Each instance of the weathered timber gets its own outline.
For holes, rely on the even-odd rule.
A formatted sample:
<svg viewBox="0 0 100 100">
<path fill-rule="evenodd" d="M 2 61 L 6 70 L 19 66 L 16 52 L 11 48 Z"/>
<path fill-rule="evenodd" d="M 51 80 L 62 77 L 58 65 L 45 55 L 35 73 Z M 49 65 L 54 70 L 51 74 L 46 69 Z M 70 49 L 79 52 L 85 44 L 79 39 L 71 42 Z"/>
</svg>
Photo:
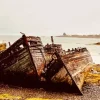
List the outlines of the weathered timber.
<svg viewBox="0 0 100 100">
<path fill-rule="evenodd" d="M 34 86 L 34 84 L 41 83 L 40 86 L 43 83 L 47 83 L 46 86 L 47 84 L 50 88 L 51 85 L 55 88 L 60 86 L 61 88 L 59 89 L 65 89 L 65 88 L 69 89 L 69 87 L 72 87 L 72 91 L 74 91 L 77 93 L 82 94 L 81 90 L 83 85 L 85 76 L 88 71 L 90 70 L 91 66 L 93 63 L 91 56 L 89 52 L 86 48 L 77 48 L 73 49 L 72 47 L 72 50 L 68 49 L 68 51 L 63 50 L 61 44 L 54 44 L 53 36 L 52 38 L 51 36 L 52 44 L 47 44 L 44 48 L 43 46 L 40 37 L 29 36 L 27 37 L 24 35 L 19 39 L 7 49 L 0 54 L 0 81 L 8 83 L 17 83 L 21 85 L 24 84 L 28 85 L 30 84 Z"/>
<path fill-rule="evenodd" d="M 44 70 L 43 77 L 48 81 L 52 83 L 53 83 L 57 84 L 55 86 L 60 83 L 66 83 L 66 85 L 64 89 L 65 89 L 68 84 L 73 87 L 72 88 L 73 90 L 71 91 L 74 91 L 74 88 L 76 92 L 81 94 L 82 84 L 83 86 L 84 81 L 85 73 L 89 71 L 93 62 L 90 55 L 88 51 L 84 51 L 86 52 L 81 53 L 83 52 L 80 52 L 75 55 L 74 54 L 74 59 L 73 57 L 69 58 L 67 58 L 67 55 L 62 56 L 57 53 L 58 52 L 54 53 L 54 54 L 51 61 L 46 65 L 48 66 L 44 68 Z M 80 58 L 79 56 L 80 54 Z M 66 58 L 68 59 L 65 59 Z"/>
<path fill-rule="evenodd" d="M 40 75 L 45 65 L 44 52 L 41 40 L 39 37 L 37 37 L 29 36 L 27 37 L 24 35 L 19 39 L 7 49 L 5 51 L 0 54 L 0 81 L 2 82 L 9 83 L 13 83 L 17 84 L 17 83 L 21 85 L 22 84 L 31 84 L 35 85 L 32 83 L 38 82 L 40 79 Z"/>
<path fill-rule="evenodd" d="M 73 47 L 72 50 L 68 49 L 68 51 L 63 50 L 60 44 L 56 44 L 52 43 L 53 44 L 47 44 L 44 48 L 44 49 L 46 53 L 46 57 L 47 65 L 44 69 L 42 74 L 45 79 L 50 82 L 56 84 L 55 86 L 55 88 L 57 84 L 62 84 L 62 83 L 66 84 L 64 90 L 68 84 L 69 85 L 74 88 L 72 89 L 74 90 L 75 88 L 76 92 L 77 92 L 81 94 L 82 86 L 84 82 L 85 76 L 86 78 L 86 74 L 91 68 L 92 63 L 93 65 L 93 61 L 89 52 L 86 48 L 79 48 L 79 47 L 74 49 Z"/>
<path fill-rule="evenodd" d="M 45 63 L 45 58 L 44 51 L 41 39 L 39 38 L 41 37 L 28 36 L 27 38 L 29 45 L 30 52 L 34 63 L 38 74 L 38 76 L 40 76 L 42 71 L 45 66 L 46 62 Z"/>
</svg>

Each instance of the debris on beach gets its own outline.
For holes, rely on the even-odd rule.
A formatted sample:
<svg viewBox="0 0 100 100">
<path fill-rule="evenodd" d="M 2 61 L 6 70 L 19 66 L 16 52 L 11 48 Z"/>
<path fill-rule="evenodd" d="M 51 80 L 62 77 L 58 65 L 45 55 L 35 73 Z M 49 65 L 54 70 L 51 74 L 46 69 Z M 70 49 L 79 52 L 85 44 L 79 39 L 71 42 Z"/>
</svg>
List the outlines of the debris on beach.
<svg viewBox="0 0 100 100">
<path fill-rule="evenodd" d="M 45 63 L 43 48 L 41 41 L 39 37 L 30 36 L 26 37 L 24 34 L 22 37 L 15 42 L 8 48 L 0 54 L 0 81 L 5 83 L 9 83 L 13 84 L 12 83 L 21 85 L 26 84 L 26 85 L 30 83 L 31 84 L 35 83 L 35 82 L 39 81 L 39 77 L 41 73 Z"/>
<path fill-rule="evenodd" d="M 49 60 L 49 62 L 45 68 L 44 66 L 44 76 L 46 79 L 48 81 L 54 84 L 56 84 L 55 87 L 59 85 L 57 84 L 65 83 L 70 84 L 73 88 L 72 92 L 73 91 L 75 90 L 75 87 L 77 92 L 80 91 L 81 94 L 81 92 L 82 86 L 84 82 L 84 80 L 87 74 L 90 70 L 93 64 L 93 61 L 89 52 L 86 48 L 77 48 L 73 49 L 72 47 L 72 50 L 68 49 L 68 51 L 63 50 L 60 44 L 54 44 L 54 42 L 53 38 L 51 38 L 52 42 L 52 44 L 47 44 L 44 48 L 46 55 L 47 59 L 47 63 Z M 65 88 L 67 86 L 66 84 Z M 68 87 L 67 88 L 68 90 Z"/>
<path fill-rule="evenodd" d="M 40 37 L 29 36 L 25 36 L 25 34 L 23 34 L 21 38 L 16 41 L 8 48 L 0 54 L 0 81 L 4 83 L 18 85 L 22 86 L 23 85 L 28 85 L 28 86 L 32 85 L 33 87 L 37 84 L 40 88 L 45 82 L 45 86 L 49 85 L 48 86 L 49 88 L 54 87 L 59 90 L 61 89 L 64 90 L 70 90 L 82 95 L 82 87 L 86 76 L 89 71 L 90 71 L 93 64 L 93 61 L 91 56 L 87 48 L 72 48 L 72 50 L 68 49 L 68 51 L 63 50 L 61 46 L 61 44 L 55 44 L 52 36 L 51 38 L 53 44 L 48 44 L 45 46 L 43 46 Z"/>
</svg>

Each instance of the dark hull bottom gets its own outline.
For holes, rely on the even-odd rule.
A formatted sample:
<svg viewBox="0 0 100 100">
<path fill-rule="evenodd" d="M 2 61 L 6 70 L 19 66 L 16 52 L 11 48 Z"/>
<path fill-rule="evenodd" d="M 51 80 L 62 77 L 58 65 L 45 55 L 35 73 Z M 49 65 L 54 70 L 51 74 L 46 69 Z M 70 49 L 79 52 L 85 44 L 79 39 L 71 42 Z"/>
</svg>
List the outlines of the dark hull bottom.
<svg viewBox="0 0 100 100">
<path fill-rule="evenodd" d="M 81 95 L 83 94 L 79 92 L 81 91 L 77 91 L 79 90 L 75 87 L 65 83 L 52 83 L 48 82 L 50 83 L 46 82 L 42 82 L 36 81 L 38 82 L 30 82 L 32 83 L 27 82 L 23 83 L 25 82 L 20 83 L 22 82 L 19 83 L 18 81 L 17 83 L 13 82 L 9 82 L 5 83 L 7 82 L 0 83 L 1 84 L 8 85 L 10 87 L 16 88 L 20 87 L 24 88 L 28 88 L 35 89 L 33 88 L 37 89 L 35 88 L 40 89 L 41 89 L 41 88 L 49 92 L 61 92 L 59 93 L 63 92 L 72 93 L 70 94 L 74 93 L 73 94 Z"/>
<path fill-rule="evenodd" d="M 44 82 L 46 83 L 42 83 L 42 87 L 46 90 L 48 91 L 59 92 L 64 92 L 77 94 L 82 95 L 82 94 L 79 89 L 75 86 L 72 86 L 68 84 L 64 83 L 52 83 L 48 82 L 50 83 Z"/>
<path fill-rule="evenodd" d="M 25 87 L 31 86 L 36 87 L 36 85 L 39 81 L 36 77 L 36 80 L 33 76 L 29 76 L 21 73 L 16 73 L 15 75 L 9 74 L 4 75 L 2 76 L 4 77 L 0 78 L 0 82 L 7 84 L 14 85 L 18 86 Z"/>
</svg>

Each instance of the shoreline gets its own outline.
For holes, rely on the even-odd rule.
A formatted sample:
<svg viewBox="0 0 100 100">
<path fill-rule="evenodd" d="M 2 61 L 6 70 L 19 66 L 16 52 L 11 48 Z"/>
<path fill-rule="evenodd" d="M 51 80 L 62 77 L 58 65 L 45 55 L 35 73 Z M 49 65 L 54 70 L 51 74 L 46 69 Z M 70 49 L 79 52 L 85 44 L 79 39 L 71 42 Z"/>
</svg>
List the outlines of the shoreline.
<svg viewBox="0 0 100 100">
<path fill-rule="evenodd" d="M 100 35 L 96 36 L 92 36 L 94 35 L 90 36 L 87 35 L 83 36 L 79 35 L 75 36 L 71 35 L 65 35 L 67 36 L 60 35 L 62 36 L 55 36 L 58 37 L 65 37 L 78 38 L 100 38 Z"/>
</svg>

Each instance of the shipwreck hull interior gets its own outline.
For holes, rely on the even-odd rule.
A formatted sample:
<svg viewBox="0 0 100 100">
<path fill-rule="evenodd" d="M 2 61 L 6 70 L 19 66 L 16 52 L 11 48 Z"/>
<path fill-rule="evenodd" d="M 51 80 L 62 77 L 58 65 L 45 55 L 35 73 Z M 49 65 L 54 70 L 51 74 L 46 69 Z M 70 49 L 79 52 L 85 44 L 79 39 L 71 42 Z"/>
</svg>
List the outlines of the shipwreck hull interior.
<svg viewBox="0 0 100 100">
<path fill-rule="evenodd" d="M 6 83 L 21 85 L 23 84 L 25 85 L 29 84 L 28 85 L 30 84 L 34 85 L 34 82 L 37 82 L 39 80 L 35 66 L 35 65 L 32 58 L 29 48 L 28 43 L 25 36 L 24 36 L 18 40 L 12 45 L 10 47 L 0 54 L 0 81 Z"/>
<path fill-rule="evenodd" d="M 51 56 L 48 58 L 52 59 L 51 58 L 53 59 L 48 63 L 46 68 L 44 68 L 44 72 L 43 77 L 45 77 L 49 84 L 50 83 L 54 85 L 54 88 L 59 88 L 63 90 L 63 89 L 65 90 L 69 90 L 76 91 L 76 93 L 82 94 L 81 89 L 82 91 L 82 86 L 84 82 L 85 74 L 85 72 L 89 71 L 91 67 L 90 66 L 93 62 L 91 57 L 88 51 L 86 50 L 82 50 L 84 51 L 76 52 L 76 51 L 72 53 L 72 52 L 69 54 L 63 55 L 63 56 L 56 52 L 54 53 L 52 57 Z M 70 86 L 70 90 L 69 88 Z M 62 84 L 64 85 L 61 85 Z"/>
</svg>

